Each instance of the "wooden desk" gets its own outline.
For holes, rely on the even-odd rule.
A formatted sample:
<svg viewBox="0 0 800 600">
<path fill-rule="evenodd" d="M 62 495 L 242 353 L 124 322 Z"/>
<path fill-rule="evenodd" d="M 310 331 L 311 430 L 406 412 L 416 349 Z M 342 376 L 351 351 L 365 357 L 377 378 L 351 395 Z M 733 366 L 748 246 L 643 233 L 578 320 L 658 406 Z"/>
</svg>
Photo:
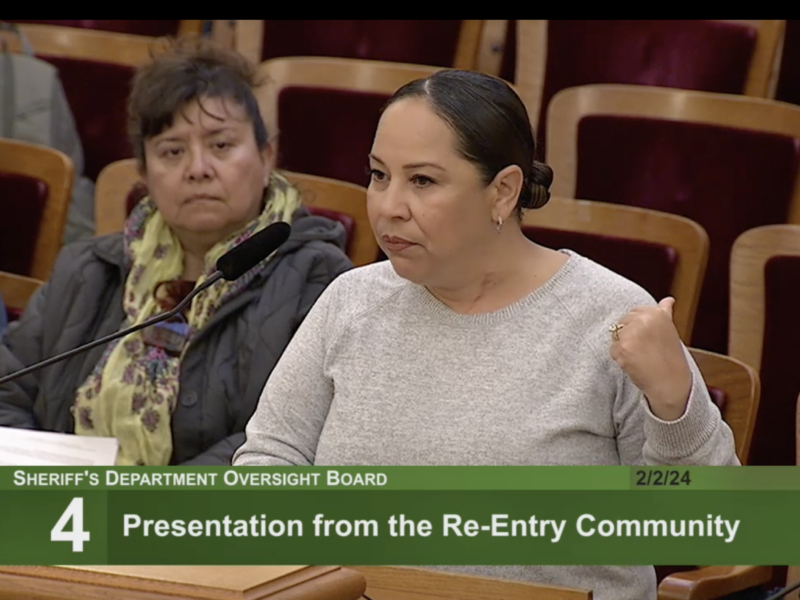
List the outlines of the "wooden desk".
<svg viewBox="0 0 800 600">
<path fill-rule="evenodd" d="M 349 568 L 356 570 L 365 576 L 367 583 L 366 593 L 376 600 L 499 600 L 592 600 L 592 593 L 587 590 L 573 589 L 452 573 L 411 567 L 354 566 Z"/>
<path fill-rule="evenodd" d="M 0 567 L 0 600 L 179 600 L 358 600 L 367 587 L 363 575 L 353 570 L 336 567 L 270 566 L 62 566 L 58 567 Z"/>
</svg>

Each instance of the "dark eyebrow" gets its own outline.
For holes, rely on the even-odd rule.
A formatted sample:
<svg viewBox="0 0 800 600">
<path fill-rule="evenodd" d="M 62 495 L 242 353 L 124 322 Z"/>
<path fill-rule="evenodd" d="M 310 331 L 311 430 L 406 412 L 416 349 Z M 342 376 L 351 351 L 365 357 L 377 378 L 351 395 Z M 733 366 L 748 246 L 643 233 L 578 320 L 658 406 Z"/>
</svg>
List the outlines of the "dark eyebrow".
<svg viewBox="0 0 800 600">
<path fill-rule="evenodd" d="M 418 168 L 427 167 L 434 168 L 443 171 L 447 170 L 435 163 L 425 162 L 421 162 L 419 163 L 415 163 L 404 165 L 403 169 L 407 170 L 418 169 Z M 374 154 L 370 153 L 368 157 L 380 163 L 385 166 L 385 164 L 381 159 Z"/>
<path fill-rule="evenodd" d="M 184 141 L 184 138 L 178 136 L 162 137 L 156 136 L 156 139 L 154 139 L 154 143 L 159 144 L 163 142 L 177 142 Z"/>
<path fill-rule="evenodd" d="M 203 134 L 204 138 L 212 137 L 221 133 L 228 131 L 235 131 L 234 127 L 227 125 L 222 126 L 206 130 Z M 177 142 L 184 141 L 185 137 L 177 135 L 165 137 L 155 136 L 155 143 L 170 142 Z"/>
<path fill-rule="evenodd" d="M 223 126 L 208 130 L 204 133 L 204 137 L 211 137 L 220 133 L 228 131 L 234 131 L 236 127 L 230 126 Z"/>
<path fill-rule="evenodd" d="M 415 169 L 424 167 L 428 167 L 437 169 L 445 172 L 444 168 L 434 163 L 426 162 L 422 162 L 420 163 L 416 163 L 404 165 L 403 169 Z"/>
</svg>

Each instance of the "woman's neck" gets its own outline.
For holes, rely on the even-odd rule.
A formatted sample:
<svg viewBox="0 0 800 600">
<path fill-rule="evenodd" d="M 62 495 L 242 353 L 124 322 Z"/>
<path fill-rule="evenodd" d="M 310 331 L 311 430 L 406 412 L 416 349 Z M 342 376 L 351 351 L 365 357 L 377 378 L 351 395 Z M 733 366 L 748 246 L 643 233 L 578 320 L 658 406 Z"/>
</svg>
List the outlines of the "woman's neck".
<svg viewBox="0 0 800 600">
<path fill-rule="evenodd" d="M 499 241 L 474 270 L 475 275 L 449 286 L 425 286 L 435 297 L 454 311 L 463 314 L 476 314 L 494 312 L 512 304 L 531 293 L 549 280 L 568 259 L 567 255 L 538 245 L 532 242 L 520 231 L 511 231 L 504 233 L 505 238 Z"/>
<path fill-rule="evenodd" d="M 182 279 L 186 281 L 197 281 L 204 272 L 205 264 L 205 253 L 201 256 L 187 250 L 184 250 L 184 267 L 182 275 Z"/>
<path fill-rule="evenodd" d="M 182 231 L 176 233 L 184 252 L 184 267 L 182 278 L 187 281 L 197 281 L 205 269 L 205 256 L 220 240 L 220 234 L 216 232 L 209 234 L 192 234 Z"/>
</svg>

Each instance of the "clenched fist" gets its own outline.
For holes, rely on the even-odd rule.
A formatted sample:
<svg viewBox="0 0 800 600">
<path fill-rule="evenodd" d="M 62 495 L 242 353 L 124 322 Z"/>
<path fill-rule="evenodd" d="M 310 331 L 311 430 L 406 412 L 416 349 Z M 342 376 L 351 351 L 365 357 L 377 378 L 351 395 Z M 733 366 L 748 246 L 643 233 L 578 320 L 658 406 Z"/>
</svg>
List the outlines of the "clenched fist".
<svg viewBox="0 0 800 600">
<path fill-rule="evenodd" d="M 692 385 L 692 373 L 679 336 L 672 319 L 672 311 L 675 299 L 668 296 L 655 307 L 647 306 L 634 308 L 617 323 L 623 327 L 618 328 L 611 345 L 610 354 L 620 367 L 643 393 L 647 399 L 653 414 L 664 421 L 671 421 L 680 418 L 685 411 Z"/>
</svg>

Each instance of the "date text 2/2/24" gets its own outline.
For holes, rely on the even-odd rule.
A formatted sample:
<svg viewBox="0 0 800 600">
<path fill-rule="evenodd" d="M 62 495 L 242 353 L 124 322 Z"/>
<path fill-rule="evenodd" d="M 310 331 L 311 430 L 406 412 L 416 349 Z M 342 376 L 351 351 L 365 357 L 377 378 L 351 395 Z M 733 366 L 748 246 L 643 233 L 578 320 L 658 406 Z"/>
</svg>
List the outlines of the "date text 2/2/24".
<svg viewBox="0 0 800 600">
<path fill-rule="evenodd" d="M 690 474 L 689 470 L 659 470 L 654 469 L 650 470 L 637 470 L 635 473 L 635 486 L 689 486 L 691 482 Z"/>
</svg>

